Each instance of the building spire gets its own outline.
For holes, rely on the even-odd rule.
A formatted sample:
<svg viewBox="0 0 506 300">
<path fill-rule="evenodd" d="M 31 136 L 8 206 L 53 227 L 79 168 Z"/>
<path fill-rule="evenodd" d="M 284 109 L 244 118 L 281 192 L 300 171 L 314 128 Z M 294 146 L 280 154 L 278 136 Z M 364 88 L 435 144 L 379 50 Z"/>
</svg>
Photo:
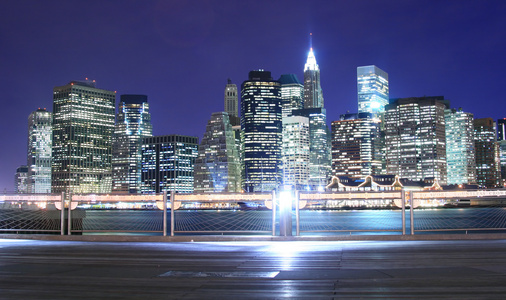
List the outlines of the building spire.
<svg viewBox="0 0 506 300">
<path fill-rule="evenodd" d="M 307 61 L 304 67 L 304 71 L 311 70 L 319 70 L 319 68 L 316 62 L 316 61 L 312 47 L 312 33 L 310 33 L 310 49 L 308 54 Z"/>
</svg>

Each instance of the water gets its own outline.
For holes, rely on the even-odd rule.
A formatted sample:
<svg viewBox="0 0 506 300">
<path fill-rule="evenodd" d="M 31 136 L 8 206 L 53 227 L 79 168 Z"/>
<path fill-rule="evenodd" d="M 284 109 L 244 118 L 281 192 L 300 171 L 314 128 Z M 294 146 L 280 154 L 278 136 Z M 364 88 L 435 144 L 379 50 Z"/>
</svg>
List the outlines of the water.
<svg viewBox="0 0 506 300">
<path fill-rule="evenodd" d="M 402 230 L 402 212 L 398 210 L 358 210 L 324 211 L 300 210 L 300 228 L 302 235 L 318 234 L 336 232 L 347 234 L 363 232 L 378 234 L 400 234 Z M 268 210 L 263 211 L 193 210 L 176 210 L 174 214 L 175 232 L 223 234 L 229 232 L 250 234 L 256 231 L 271 235 L 272 230 L 272 211 Z M 481 207 L 479 208 L 456 208 L 418 209 L 414 211 L 414 225 L 415 231 L 428 231 L 437 232 L 455 230 L 485 230 L 506 229 L 506 208 L 498 207 Z M 163 212 L 158 210 L 86 210 L 86 216 L 82 221 L 82 227 L 74 226 L 74 229 L 84 229 L 84 231 L 109 232 L 155 232 L 161 234 L 163 227 Z M 406 232 L 410 231 L 410 215 L 407 209 L 406 214 Z M 170 210 L 167 215 L 167 230 L 170 234 Z M 292 215 L 292 223 L 295 234 L 296 215 Z M 279 214 L 276 218 L 276 226 L 279 226 Z"/>
</svg>

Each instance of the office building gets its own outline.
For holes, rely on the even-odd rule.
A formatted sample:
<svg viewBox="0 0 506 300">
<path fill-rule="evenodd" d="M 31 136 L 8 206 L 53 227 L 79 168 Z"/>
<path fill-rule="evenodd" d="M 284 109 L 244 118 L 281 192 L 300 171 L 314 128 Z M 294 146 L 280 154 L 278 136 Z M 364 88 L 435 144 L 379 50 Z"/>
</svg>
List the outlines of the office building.
<svg viewBox="0 0 506 300">
<path fill-rule="evenodd" d="M 506 118 L 502 118 L 504 119 L 498 119 L 497 122 L 497 138 L 499 145 L 500 164 L 501 172 L 501 178 L 503 182 L 506 180 Z"/>
<path fill-rule="evenodd" d="M 464 112 L 460 109 L 447 109 L 445 112 L 446 149 L 448 179 L 447 180 L 447 185 L 472 184 L 476 184 L 476 162 L 475 158 L 473 114 Z"/>
<path fill-rule="evenodd" d="M 228 82 L 225 88 L 224 95 L 224 104 L 225 112 L 227 112 L 229 116 L 238 118 L 238 94 L 237 85 L 232 83 L 230 79 L 228 79 Z"/>
<path fill-rule="evenodd" d="M 27 191 L 29 193 L 51 193 L 51 169 L 52 147 L 52 113 L 45 109 L 39 109 L 31 113 L 28 118 L 27 168 L 28 166 Z"/>
<path fill-rule="evenodd" d="M 356 114 L 345 114 L 340 116 L 340 120 L 332 122 L 331 126 L 332 130 L 332 176 L 346 176 L 354 178 L 363 178 L 369 175 L 380 175 L 382 172 L 382 163 L 383 157 L 382 153 L 381 122 L 379 118 L 374 114 L 368 113 L 360 113 Z"/>
<path fill-rule="evenodd" d="M 283 118 L 283 146 L 282 150 L 283 164 L 283 183 L 285 186 L 289 185 L 298 190 L 304 190 L 308 188 L 309 180 L 309 162 L 310 152 L 309 129 L 309 118 L 301 116 L 292 116 L 290 117 Z"/>
<path fill-rule="evenodd" d="M 115 121 L 115 92 L 96 88 L 95 81 L 72 81 L 67 85 L 54 88 L 53 97 L 53 128 L 52 193 L 64 192 L 79 193 L 110 193 L 112 188 L 112 138 Z"/>
<path fill-rule="evenodd" d="M 506 118 L 502 118 L 504 119 L 498 119 L 497 122 L 497 140 L 500 141 L 506 140 Z"/>
<path fill-rule="evenodd" d="M 115 129 L 113 137 L 112 160 L 112 191 L 115 193 L 140 193 L 141 177 L 142 140 L 146 137 L 152 136 L 152 127 L 148 101 L 146 95 L 121 95 L 117 112 Z"/>
<path fill-rule="evenodd" d="M 373 65 L 368 66 L 362 66 L 357 68 L 358 105 L 358 113 L 379 113 L 384 112 L 386 106 L 389 102 L 389 90 L 388 73 Z"/>
<path fill-rule="evenodd" d="M 320 80 L 320 70 L 315 57 L 312 46 L 310 49 L 306 63 L 304 67 L 304 108 L 324 108 L 324 100 L 321 87 Z"/>
<path fill-rule="evenodd" d="M 143 139 L 142 150 L 142 158 L 141 191 L 143 194 L 148 193 L 161 193 L 166 191 L 169 193 L 172 191 L 179 193 L 192 193 L 194 190 L 194 171 L 195 161 L 198 155 L 198 137 L 175 135 L 165 135 L 163 136 L 157 136 L 147 137 Z"/>
<path fill-rule="evenodd" d="M 419 97 L 392 99 L 385 109 L 384 120 L 386 159 L 386 173 L 415 181 L 419 181 L 428 178 L 433 178 L 441 184 L 446 184 L 447 178 L 445 123 L 445 116 L 444 111 L 449 108 L 449 102 L 442 96 L 434 97 Z"/>
<path fill-rule="evenodd" d="M 252 192 L 272 191 L 280 185 L 282 180 L 282 170 L 281 166 L 282 160 L 281 153 L 282 149 L 282 113 L 280 91 L 280 83 L 272 78 L 271 72 L 261 70 L 249 72 L 249 79 L 243 82 L 241 88 L 241 128 L 243 132 L 243 148 L 244 180 L 243 182 L 245 191 Z"/>
<path fill-rule="evenodd" d="M 499 145 L 497 144 L 496 125 L 492 118 L 474 119 L 474 137 L 476 156 L 476 168 L 477 184 L 483 187 L 492 188 L 500 186 L 501 181 L 500 170 Z"/>
<path fill-rule="evenodd" d="M 230 123 L 228 112 L 216 112 L 211 115 L 211 119 L 208 122 L 204 135 L 198 148 L 198 156 L 195 162 L 195 170 L 194 191 L 199 193 L 202 192 L 240 192 L 242 188 L 241 181 L 241 170 L 239 150 L 236 145 L 236 135 Z"/>
<path fill-rule="evenodd" d="M 308 109 L 294 110 L 292 112 L 293 116 L 300 116 L 307 117 L 309 121 L 310 156 L 309 161 L 309 184 L 311 190 L 321 190 L 326 186 L 330 179 L 331 175 L 331 167 L 330 134 L 326 122 L 326 112 L 325 108 L 312 108 Z"/>
<path fill-rule="evenodd" d="M 28 188 L 28 166 L 24 165 L 22 165 L 16 169 L 15 178 L 14 176 L 15 192 L 18 194 L 24 194 L 29 193 Z"/>
<path fill-rule="evenodd" d="M 304 101 L 303 97 L 304 93 L 304 87 L 299 81 L 295 74 L 284 74 L 280 76 L 279 81 L 281 85 L 281 93 L 282 113 L 282 117 L 284 118 L 292 116 L 292 110 L 296 109 L 300 109 L 304 108 Z"/>
</svg>

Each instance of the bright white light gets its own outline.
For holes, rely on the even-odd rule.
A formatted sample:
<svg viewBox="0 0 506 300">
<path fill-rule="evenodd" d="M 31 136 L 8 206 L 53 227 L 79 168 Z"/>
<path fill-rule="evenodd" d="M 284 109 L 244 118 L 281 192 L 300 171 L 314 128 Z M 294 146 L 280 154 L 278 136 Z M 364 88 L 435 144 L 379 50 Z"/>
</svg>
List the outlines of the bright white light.
<svg viewBox="0 0 506 300">
<path fill-rule="evenodd" d="M 284 191 L 280 192 L 280 198 L 279 196 L 281 206 L 284 207 L 291 207 L 292 201 L 292 192 L 290 191 Z"/>
</svg>

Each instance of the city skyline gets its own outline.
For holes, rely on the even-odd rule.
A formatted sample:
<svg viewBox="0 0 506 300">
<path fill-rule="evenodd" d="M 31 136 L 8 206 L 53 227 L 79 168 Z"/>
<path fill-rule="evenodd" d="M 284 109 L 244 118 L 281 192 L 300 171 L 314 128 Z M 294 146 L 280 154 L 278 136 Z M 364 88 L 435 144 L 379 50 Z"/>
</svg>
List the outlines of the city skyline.
<svg viewBox="0 0 506 300">
<path fill-rule="evenodd" d="M 321 71 L 321 83 L 327 111 L 327 123 L 338 120 L 341 114 L 357 112 L 356 67 L 374 64 L 389 74 L 390 98 L 432 96 L 442 95 L 451 102 L 453 108 L 461 108 L 479 118 L 491 117 L 495 120 L 506 117 L 506 105 L 500 89 L 503 76 L 506 21 L 502 17 L 506 11 L 506 5 L 501 1 L 366 1 L 356 2 L 257 1 L 253 3 L 230 1 L 190 1 L 186 2 L 156 1 L 147 4 L 139 1 L 91 1 L 83 5 L 70 1 L 52 1 L 46 4 L 35 1 L 6 1 L 1 4 L 0 37 L 4 46 L 0 49 L 3 99 L 6 115 L 1 121 L 4 129 L 0 137 L 4 145 L 0 154 L 0 188 L 12 192 L 14 173 L 26 160 L 27 117 L 39 108 L 52 109 L 52 89 L 74 80 L 95 79 L 99 89 L 117 91 L 116 108 L 121 94 L 146 94 L 150 99 L 154 135 L 181 134 L 202 137 L 209 117 L 214 112 L 223 111 L 223 90 L 229 77 L 237 86 L 247 79 L 249 71 L 262 68 L 272 72 L 272 77 L 293 73 L 301 79 L 309 48 L 309 33 L 313 33 L 312 46 Z"/>
</svg>

